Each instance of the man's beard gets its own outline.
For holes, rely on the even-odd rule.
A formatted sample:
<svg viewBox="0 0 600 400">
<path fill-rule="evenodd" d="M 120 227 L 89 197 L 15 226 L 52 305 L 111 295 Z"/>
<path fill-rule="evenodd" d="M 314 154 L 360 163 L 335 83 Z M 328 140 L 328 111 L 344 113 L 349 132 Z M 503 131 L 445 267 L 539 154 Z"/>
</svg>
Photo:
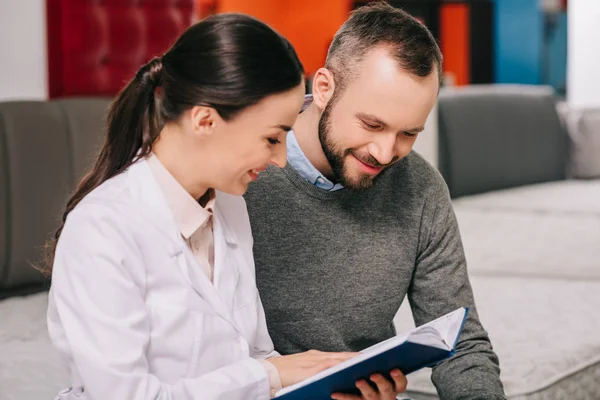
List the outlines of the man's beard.
<svg viewBox="0 0 600 400">
<path fill-rule="evenodd" d="M 341 150 L 331 137 L 331 112 L 336 102 L 335 95 L 328 103 L 322 113 L 318 126 L 318 136 L 323 151 L 332 169 L 334 180 L 350 190 L 357 191 L 368 189 L 372 187 L 374 182 L 381 173 L 374 176 L 366 174 L 359 174 L 358 179 L 352 179 L 349 175 L 346 165 L 345 160 L 348 155 L 352 155 L 359 160 L 371 166 L 383 168 L 387 166 L 379 163 L 372 155 L 362 156 L 356 153 L 354 149 Z"/>
</svg>

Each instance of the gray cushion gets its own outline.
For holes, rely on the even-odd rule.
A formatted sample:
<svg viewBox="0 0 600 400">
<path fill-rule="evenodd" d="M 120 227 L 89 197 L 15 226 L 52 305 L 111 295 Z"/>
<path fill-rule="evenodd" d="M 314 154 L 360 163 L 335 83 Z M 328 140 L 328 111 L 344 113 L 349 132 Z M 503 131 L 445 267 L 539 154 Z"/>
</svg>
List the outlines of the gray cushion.
<svg viewBox="0 0 600 400">
<path fill-rule="evenodd" d="M 72 142 L 73 171 L 77 183 L 91 167 L 103 143 L 104 135 L 106 114 L 111 100 L 107 98 L 71 98 L 62 100 L 56 102 L 63 110 L 65 114 Z"/>
<path fill-rule="evenodd" d="M 0 105 L 2 124 L 0 128 L 6 147 L 5 151 L 8 183 L 7 197 L 8 213 L 4 224 L 8 238 L 7 259 L 0 282 L 0 290 L 23 285 L 41 284 L 43 276 L 31 267 L 31 263 L 40 263 L 42 254 L 41 250 L 49 235 L 56 228 L 59 216 L 67 194 L 72 185 L 68 132 L 61 109 L 55 103 L 31 102 L 14 102 Z"/>
<path fill-rule="evenodd" d="M 441 91 L 438 104 L 439 114 L 439 142 L 440 170 L 448 184 L 453 197 L 542 182 L 561 180 L 566 177 L 566 163 L 568 151 L 567 136 L 556 111 L 554 94 L 551 88 L 525 85 L 474 85 L 460 88 L 445 88 Z"/>
<path fill-rule="evenodd" d="M 83 174 L 89 167 L 103 137 L 103 120 L 109 99 L 72 99 L 52 102 L 14 102 L 0 103 L 0 186 L 3 190 L 0 194 L 0 215 L 2 223 L 0 227 L 0 298 L 11 294 L 29 292 L 41 287 L 46 280 L 32 265 L 43 263 L 43 246 L 58 226 L 68 197 Z"/>
<path fill-rule="evenodd" d="M 5 271 L 8 270 L 9 255 L 8 246 L 8 217 L 9 213 L 8 206 L 8 160 L 6 152 L 6 143 L 3 126 L 3 120 L 0 104 L 0 286 L 4 278 Z"/>
<path fill-rule="evenodd" d="M 585 110 L 569 110 L 566 119 L 568 132 L 571 139 L 571 150 L 569 166 L 569 175 L 574 178 L 588 179 L 593 178 L 600 178 L 600 109 L 589 109 Z"/>
</svg>

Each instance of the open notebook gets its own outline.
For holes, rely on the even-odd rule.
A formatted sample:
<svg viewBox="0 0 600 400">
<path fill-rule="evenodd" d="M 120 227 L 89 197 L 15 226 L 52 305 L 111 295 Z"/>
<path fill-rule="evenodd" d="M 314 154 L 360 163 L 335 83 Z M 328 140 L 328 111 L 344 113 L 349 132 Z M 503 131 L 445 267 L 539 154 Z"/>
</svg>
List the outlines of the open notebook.
<svg viewBox="0 0 600 400">
<path fill-rule="evenodd" d="M 359 394 L 355 386 L 355 381 L 367 378 L 374 373 L 382 373 L 387 376 L 389 371 L 398 368 L 406 375 L 417 370 L 434 364 L 452 355 L 468 313 L 468 308 L 460 308 L 446 315 L 412 330 L 398 335 L 363 350 L 356 356 L 303 381 L 285 388 L 277 392 L 276 399 L 281 400 L 298 400 L 302 399 L 321 400 L 331 399 L 330 395 L 335 392 L 342 392 Z"/>
</svg>

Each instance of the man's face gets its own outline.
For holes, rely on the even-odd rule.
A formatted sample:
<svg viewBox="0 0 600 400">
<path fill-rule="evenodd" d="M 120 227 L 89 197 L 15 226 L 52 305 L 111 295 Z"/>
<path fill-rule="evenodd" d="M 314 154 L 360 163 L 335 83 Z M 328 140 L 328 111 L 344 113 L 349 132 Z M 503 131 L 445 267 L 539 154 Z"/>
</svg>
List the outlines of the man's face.
<svg viewBox="0 0 600 400">
<path fill-rule="evenodd" d="M 385 49 L 375 49 L 369 53 L 358 67 L 358 77 L 347 82 L 343 94 L 335 93 L 324 108 L 319 123 L 319 138 L 324 152 L 332 169 L 336 180 L 350 190 L 370 189 L 376 177 L 385 169 L 410 153 L 418 133 L 422 130 L 428 116 L 436 101 L 438 90 L 438 75 L 435 71 L 427 77 L 422 78 L 403 71 Z"/>
</svg>

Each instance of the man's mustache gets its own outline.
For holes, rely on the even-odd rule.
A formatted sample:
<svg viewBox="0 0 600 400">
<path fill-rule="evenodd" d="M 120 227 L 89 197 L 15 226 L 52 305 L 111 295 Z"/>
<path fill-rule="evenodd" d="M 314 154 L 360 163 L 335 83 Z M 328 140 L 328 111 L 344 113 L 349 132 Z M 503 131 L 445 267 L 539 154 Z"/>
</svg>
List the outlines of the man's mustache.
<svg viewBox="0 0 600 400">
<path fill-rule="evenodd" d="M 360 161 L 366 164 L 375 168 L 379 168 L 383 169 L 388 167 L 395 163 L 399 158 L 398 156 L 394 156 L 390 163 L 384 164 L 379 163 L 374 157 L 369 154 L 367 155 L 361 155 L 352 149 L 346 150 L 346 155 L 352 155 Z"/>
</svg>

